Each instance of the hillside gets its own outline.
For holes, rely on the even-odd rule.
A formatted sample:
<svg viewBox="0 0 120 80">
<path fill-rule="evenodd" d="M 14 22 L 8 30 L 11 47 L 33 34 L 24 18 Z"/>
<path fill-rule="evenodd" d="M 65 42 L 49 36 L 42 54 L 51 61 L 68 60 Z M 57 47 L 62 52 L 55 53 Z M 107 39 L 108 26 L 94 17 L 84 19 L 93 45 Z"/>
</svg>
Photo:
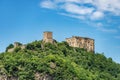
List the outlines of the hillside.
<svg viewBox="0 0 120 80">
<path fill-rule="evenodd" d="M 4 79 L 11 80 L 120 80 L 120 64 L 116 63 L 113 60 L 112 62 L 112 58 L 106 58 L 103 54 L 95 53 L 90 53 L 83 49 L 70 47 L 66 42 L 56 42 L 55 44 L 45 43 L 41 42 L 43 41 L 35 41 L 31 43 L 29 43 L 27 44 L 24 50 L 19 47 L 15 48 L 16 49 L 12 52 L 5 52 L 0 54 L 0 80 L 6 80 Z M 12 46 L 8 46 L 7 49 L 11 47 Z"/>
</svg>

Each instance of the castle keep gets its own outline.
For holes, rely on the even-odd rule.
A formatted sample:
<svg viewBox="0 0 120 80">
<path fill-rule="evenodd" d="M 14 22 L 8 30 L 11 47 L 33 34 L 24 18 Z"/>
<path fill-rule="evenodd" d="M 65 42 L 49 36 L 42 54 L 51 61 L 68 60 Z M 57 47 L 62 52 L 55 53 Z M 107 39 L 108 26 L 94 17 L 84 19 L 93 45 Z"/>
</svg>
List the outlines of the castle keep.
<svg viewBox="0 0 120 80">
<path fill-rule="evenodd" d="M 52 36 L 52 32 L 47 31 L 43 33 L 43 41 L 46 42 L 53 43 L 54 41 Z"/>
<path fill-rule="evenodd" d="M 74 47 L 83 48 L 87 50 L 89 52 L 94 52 L 94 39 L 82 37 L 76 36 L 74 36 L 70 38 L 66 38 L 66 42 L 71 46 Z"/>
</svg>

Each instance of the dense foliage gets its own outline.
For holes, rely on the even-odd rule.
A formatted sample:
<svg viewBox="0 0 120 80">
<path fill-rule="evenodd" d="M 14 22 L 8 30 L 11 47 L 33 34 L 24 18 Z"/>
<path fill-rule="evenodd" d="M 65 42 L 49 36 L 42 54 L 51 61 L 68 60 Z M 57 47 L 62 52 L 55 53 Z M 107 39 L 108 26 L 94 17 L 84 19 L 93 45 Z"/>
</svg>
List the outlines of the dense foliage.
<svg viewBox="0 0 120 80">
<path fill-rule="evenodd" d="M 9 49 L 14 48 L 14 46 L 15 45 L 11 44 L 6 48 L 6 53 L 8 50 Z"/>
<path fill-rule="evenodd" d="M 51 78 L 51 80 L 120 80 L 120 64 L 115 63 L 111 58 L 107 58 L 102 54 L 97 54 L 99 53 L 94 54 L 86 51 L 86 50 L 83 49 L 70 47 L 66 42 L 58 42 L 54 44 L 46 43 L 41 42 L 43 41 L 34 41 L 34 42 L 27 44 L 25 49 L 15 49 L 14 52 L 9 52 L 1 53 L 0 56 L 0 76 L 6 75 L 8 78 L 15 77 L 20 80 L 37 80 L 35 74 L 38 74 L 42 76 L 49 75 Z"/>
</svg>

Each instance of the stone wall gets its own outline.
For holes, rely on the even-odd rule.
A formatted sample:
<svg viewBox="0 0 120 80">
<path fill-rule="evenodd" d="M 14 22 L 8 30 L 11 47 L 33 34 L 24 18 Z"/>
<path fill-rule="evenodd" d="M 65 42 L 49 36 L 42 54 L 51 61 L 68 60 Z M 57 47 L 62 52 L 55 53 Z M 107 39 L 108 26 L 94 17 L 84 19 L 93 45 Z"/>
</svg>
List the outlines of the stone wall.
<svg viewBox="0 0 120 80">
<path fill-rule="evenodd" d="M 21 47 L 19 48 L 23 49 L 27 46 L 21 44 L 21 43 L 18 42 L 14 42 L 14 47 L 7 50 L 9 51 L 6 52 L 12 52 L 16 49 L 14 48 Z"/>
<path fill-rule="evenodd" d="M 70 38 L 66 38 L 66 41 L 70 46 L 75 47 L 84 48 L 85 49 L 89 52 L 94 52 L 94 39 L 82 37 L 76 36 L 74 36 Z"/>
<path fill-rule="evenodd" d="M 43 37 L 43 41 L 46 42 L 53 43 L 54 40 L 53 39 L 52 32 L 47 32 L 49 31 L 45 32 L 44 31 Z"/>
</svg>

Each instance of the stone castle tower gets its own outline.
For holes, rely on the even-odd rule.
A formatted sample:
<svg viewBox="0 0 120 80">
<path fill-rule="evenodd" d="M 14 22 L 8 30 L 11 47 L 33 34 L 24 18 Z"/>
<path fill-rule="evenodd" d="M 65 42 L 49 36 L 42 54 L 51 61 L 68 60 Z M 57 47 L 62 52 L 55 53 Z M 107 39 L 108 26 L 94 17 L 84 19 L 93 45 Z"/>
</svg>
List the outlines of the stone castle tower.
<svg viewBox="0 0 120 80">
<path fill-rule="evenodd" d="M 74 36 L 70 38 L 66 38 L 66 42 L 71 46 L 74 47 L 83 48 L 87 50 L 89 52 L 94 52 L 94 39 L 82 37 L 76 36 Z"/>
<path fill-rule="evenodd" d="M 54 42 L 52 34 L 52 32 L 47 31 L 43 33 L 43 41 L 46 42 L 53 43 Z"/>
</svg>

